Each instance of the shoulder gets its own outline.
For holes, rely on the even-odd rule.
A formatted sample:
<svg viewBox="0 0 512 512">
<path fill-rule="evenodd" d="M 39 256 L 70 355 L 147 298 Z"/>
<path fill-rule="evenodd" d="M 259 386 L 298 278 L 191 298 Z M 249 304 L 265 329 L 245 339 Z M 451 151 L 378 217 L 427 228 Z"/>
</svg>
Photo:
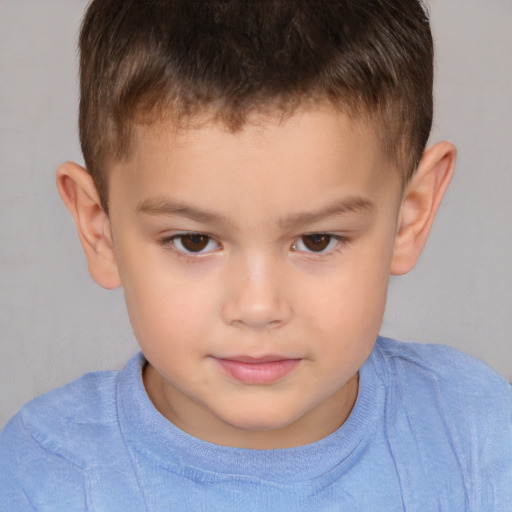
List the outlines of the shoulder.
<svg viewBox="0 0 512 512">
<path fill-rule="evenodd" d="M 447 346 L 434 344 L 405 343 L 386 338 L 379 338 L 373 354 L 377 373 L 386 383 L 413 389 L 416 384 L 422 389 L 426 387 L 434 393 L 439 393 L 444 397 L 443 401 L 454 408 L 467 407 L 480 407 L 484 405 L 486 410 L 490 405 L 501 411 L 507 411 L 510 417 L 512 410 L 512 386 L 502 377 L 484 363 Z M 492 404 L 488 403 L 493 396 Z"/>
<path fill-rule="evenodd" d="M 443 432 L 451 447 L 469 463 L 476 463 L 475 458 L 479 459 L 478 468 L 486 467 L 492 472 L 497 466 L 505 464 L 512 478 L 512 386 L 484 363 L 449 347 L 431 344 L 404 343 L 380 337 L 372 355 L 375 364 L 376 372 L 384 383 L 387 393 L 388 407 L 401 411 L 417 437 L 422 436 L 431 440 L 431 444 L 440 443 Z"/>
<path fill-rule="evenodd" d="M 135 373 L 140 365 L 141 356 L 137 355 L 121 372 L 101 372 L 87 374 L 72 383 L 41 396 L 28 403 L 10 420 L 0 432 L 0 509 L 21 510 L 82 510 L 87 492 L 87 478 L 92 478 L 101 465 L 126 464 L 122 439 L 118 423 L 117 400 L 120 377 L 128 372 Z"/>
<path fill-rule="evenodd" d="M 85 465 L 85 448 L 88 444 L 88 440 L 97 436 L 101 431 L 108 430 L 115 420 L 115 392 L 116 372 L 102 372 L 88 374 L 64 387 L 55 390 L 36 398 L 21 408 L 19 412 L 8 422 L 0 434 L 0 452 L 20 462 L 24 454 L 28 454 L 31 450 L 38 450 L 45 453 L 47 457 L 55 456 L 62 457 L 78 467 Z"/>
<path fill-rule="evenodd" d="M 459 379 L 486 382 L 490 379 L 494 381 L 500 381 L 506 384 L 506 381 L 487 365 L 483 362 L 448 346 L 437 344 L 428 344 L 397 341 L 389 338 L 379 337 L 374 351 L 378 359 L 397 368 L 403 368 L 404 370 L 425 372 L 447 380 Z"/>
<path fill-rule="evenodd" d="M 26 405 L 8 422 L 0 433 L 0 510 L 28 510 L 32 509 L 54 511 L 85 510 L 91 482 L 99 478 L 114 481 L 116 476 L 129 470 L 130 463 L 123 444 L 117 409 L 118 396 L 122 391 L 121 380 L 132 379 L 139 372 L 143 357 L 139 354 L 132 359 L 123 371 L 90 373 L 67 385 L 37 398 Z"/>
<path fill-rule="evenodd" d="M 512 480 L 512 386 L 503 378 L 482 362 L 446 346 L 403 343 L 388 339 L 379 338 L 371 357 L 375 371 L 384 385 L 386 397 L 385 408 L 385 422 L 390 438 L 389 443 L 398 453 L 407 446 L 420 455 L 419 459 L 426 469 L 425 474 L 436 475 L 438 488 L 446 488 L 447 495 L 460 488 L 452 482 L 456 474 L 461 475 L 468 502 L 481 504 L 474 509 L 481 510 L 503 510 L 503 503 L 512 503 L 512 490 L 509 485 Z"/>
<path fill-rule="evenodd" d="M 109 373 L 87 375 L 64 387 L 38 397 L 26 405 L 8 422 L 0 433 L 0 509 L 19 510 L 51 510 L 51 497 L 58 499 L 60 505 L 52 510 L 76 510 L 75 504 L 85 501 L 82 473 L 91 459 L 91 453 L 98 450 L 92 440 L 109 426 L 111 416 L 116 374 Z"/>
<path fill-rule="evenodd" d="M 139 353 L 128 364 L 124 370 L 89 373 L 67 385 L 40 396 L 28 403 L 8 422 L 0 433 L 0 450 L 15 449 L 17 443 L 23 439 L 23 450 L 28 440 L 32 443 L 48 453 L 53 453 L 68 460 L 79 467 L 85 465 L 87 461 L 94 458 L 95 454 L 91 453 L 96 446 L 101 446 L 101 440 L 112 440 L 112 432 L 118 430 L 117 407 L 117 397 L 120 374 L 133 374 L 140 370 L 142 357 Z"/>
<path fill-rule="evenodd" d="M 466 430 L 467 435 L 474 438 L 482 438 L 487 435 L 499 434 L 508 445 L 512 445 L 512 386 L 502 377 L 484 363 L 447 346 L 431 344 L 405 343 L 383 338 L 379 338 L 372 356 L 375 362 L 376 372 L 384 383 L 390 400 L 399 401 L 402 407 L 407 408 L 411 416 L 428 414 L 431 421 L 437 418 L 448 428 L 456 429 L 461 436 Z"/>
</svg>

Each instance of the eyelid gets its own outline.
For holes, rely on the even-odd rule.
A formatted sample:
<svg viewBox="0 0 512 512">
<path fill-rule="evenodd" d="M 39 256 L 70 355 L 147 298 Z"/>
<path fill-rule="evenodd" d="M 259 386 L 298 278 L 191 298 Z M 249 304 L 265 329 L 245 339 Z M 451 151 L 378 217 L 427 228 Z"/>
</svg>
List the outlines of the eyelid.
<svg viewBox="0 0 512 512">
<path fill-rule="evenodd" d="M 222 244 L 218 241 L 216 237 L 206 233 L 197 231 L 181 231 L 163 236 L 157 241 L 180 257 L 190 258 L 194 258 L 208 255 L 213 253 L 222 248 Z M 308 256 L 319 257 L 325 257 L 331 255 L 336 252 L 341 250 L 349 241 L 347 237 L 342 235 L 330 232 L 311 232 L 302 234 L 296 238 L 291 247 L 292 252 L 302 253 Z M 208 237 L 208 242 L 207 247 L 212 241 L 216 246 L 208 250 L 190 251 L 185 248 L 181 250 L 174 241 L 178 240 L 182 237 L 190 236 L 193 235 Z M 316 236 L 314 235 L 330 237 L 329 245 L 334 241 L 334 246 L 326 250 L 316 251 L 307 249 L 297 249 L 297 245 L 305 237 Z"/>
<path fill-rule="evenodd" d="M 292 245 L 291 249 L 295 252 L 303 253 L 309 256 L 315 256 L 319 257 L 326 256 L 330 255 L 337 251 L 341 250 L 342 246 L 348 243 L 348 239 L 344 236 L 338 234 L 326 232 L 314 232 L 310 233 L 301 234 Z M 315 235 L 320 236 L 325 236 L 330 237 L 329 246 L 333 240 L 336 242 L 333 247 L 329 249 L 320 251 L 315 251 L 307 249 L 297 249 L 296 245 L 301 242 L 304 237 L 310 237 Z"/>
<path fill-rule="evenodd" d="M 161 237 L 159 241 L 161 245 L 167 247 L 176 254 L 183 257 L 191 257 L 204 256 L 212 253 L 221 248 L 221 244 L 216 239 L 216 238 L 206 233 L 195 231 L 182 231 Z M 187 236 L 194 236 L 192 235 L 208 237 L 208 246 L 210 242 L 214 242 L 216 246 L 215 249 L 195 251 L 189 251 L 185 249 L 180 249 L 174 241 Z"/>
</svg>

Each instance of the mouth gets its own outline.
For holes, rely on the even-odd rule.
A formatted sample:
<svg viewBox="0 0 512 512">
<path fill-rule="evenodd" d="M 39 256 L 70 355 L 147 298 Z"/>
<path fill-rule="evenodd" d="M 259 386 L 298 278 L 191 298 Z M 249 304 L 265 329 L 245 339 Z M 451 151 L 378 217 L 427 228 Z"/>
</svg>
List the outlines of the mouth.
<svg viewBox="0 0 512 512">
<path fill-rule="evenodd" d="M 240 356 L 224 358 L 214 358 L 219 367 L 225 374 L 234 379 L 245 384 L 260 385 L 273 383 L 281 379 L 290 373 L 298 366 L 302 359 L 271 355 L 256 358 L 248 356 Z"/>
</svg>

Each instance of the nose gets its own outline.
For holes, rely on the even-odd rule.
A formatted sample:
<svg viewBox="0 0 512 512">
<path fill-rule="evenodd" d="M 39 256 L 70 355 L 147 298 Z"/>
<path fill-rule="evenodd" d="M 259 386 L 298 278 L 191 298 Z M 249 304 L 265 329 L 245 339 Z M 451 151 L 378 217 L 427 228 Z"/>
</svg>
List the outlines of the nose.
<svg viewBox="0 0 512 512">
<path fill-rule="evenodd" d="M 289 322 L 292 315 L 292 306 L 289 298 L 286 281 L 284 277 L 283 269 L 269 258 L 260 257 L 242 261 L 231 267 L 227 278 L 229 282 L 228 291 L 223 304 L 222 311 L 223 320 L 229 325 L 254 329 L 273 329 L 284 325 Z"/>
</svg>

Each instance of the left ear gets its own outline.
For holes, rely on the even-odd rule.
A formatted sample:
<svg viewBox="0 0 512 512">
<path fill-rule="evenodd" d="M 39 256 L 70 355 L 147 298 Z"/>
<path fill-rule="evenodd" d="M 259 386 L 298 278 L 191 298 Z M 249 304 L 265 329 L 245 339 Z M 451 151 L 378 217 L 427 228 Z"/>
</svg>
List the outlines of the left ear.
<svg viewBox="0 0 512 512">
<path fill-rule="evenodd" d="M 455 169 L 456 149 L 454 145 L 448 142 L 440 142 L 425 151 L 416 172 L 410 180 L 403 193 L 394 248 L 391 270 L 391 274 L 400 275 L 409 272 L 414 266 L 425 244 L 439 206 Z"/>
</svg>

